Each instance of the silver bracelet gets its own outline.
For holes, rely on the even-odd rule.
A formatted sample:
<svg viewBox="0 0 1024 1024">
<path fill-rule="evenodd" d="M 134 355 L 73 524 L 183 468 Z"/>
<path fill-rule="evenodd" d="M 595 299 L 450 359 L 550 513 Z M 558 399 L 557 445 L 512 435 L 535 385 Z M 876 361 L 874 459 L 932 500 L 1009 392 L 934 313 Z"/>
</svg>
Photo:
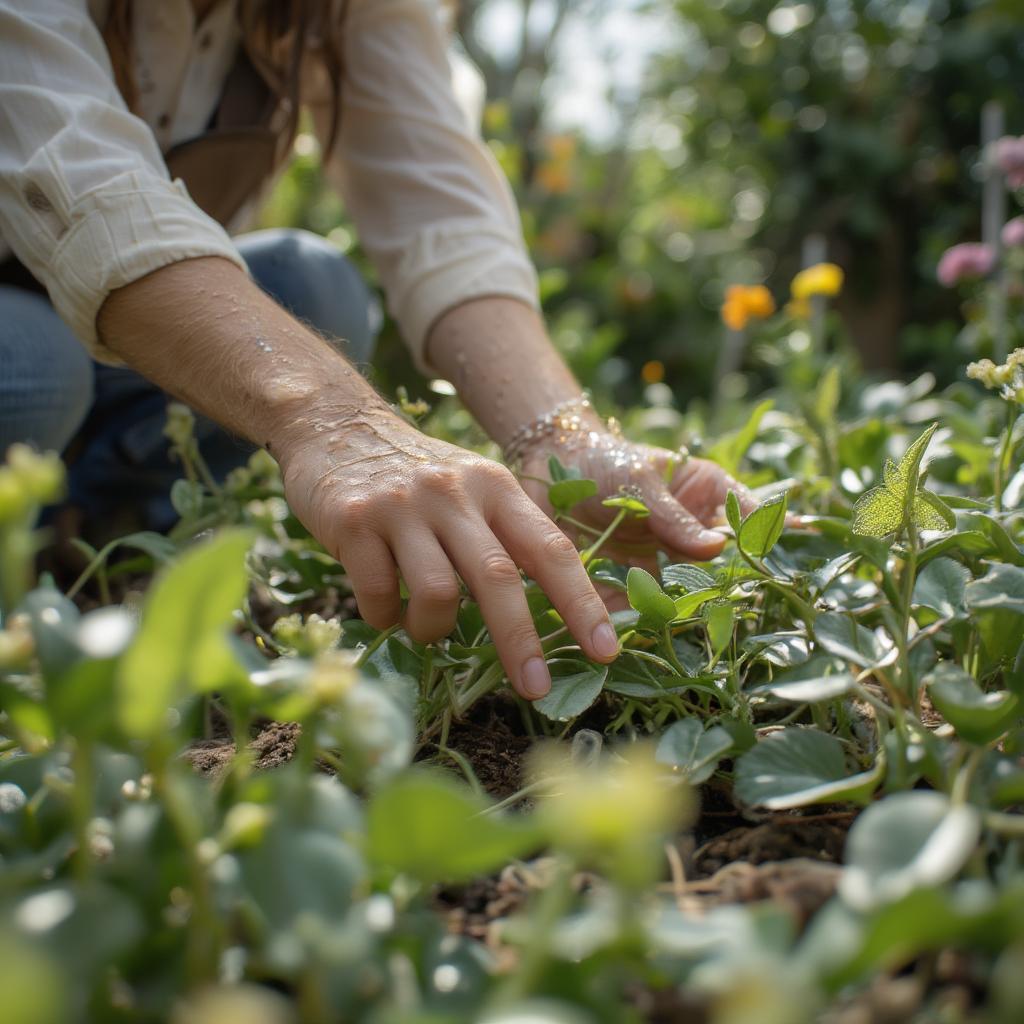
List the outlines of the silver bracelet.
<svg viewBox="0 0 1024 1024">
<path fill-rule="evenodd" d="M 561 402 L 551 410 L 517 429 L 509 440 L 503 451 L 503 457 L 506 464 L 511 465 L 518 463 L 527 448 L 537 441 L 560 432 L 567 433 L 580 431 L 584 429 L 583 417 L 585 412 L 593 408 L 589 396 L 585 391 L 578 396 Z"/>
</svg>

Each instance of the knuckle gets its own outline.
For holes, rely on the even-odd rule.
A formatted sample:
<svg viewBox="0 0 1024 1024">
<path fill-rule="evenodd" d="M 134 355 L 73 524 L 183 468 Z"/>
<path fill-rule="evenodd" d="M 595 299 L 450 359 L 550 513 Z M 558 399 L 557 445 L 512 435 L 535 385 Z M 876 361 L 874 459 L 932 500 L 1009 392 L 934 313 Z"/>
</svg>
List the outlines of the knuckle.
<svg viewBox="0 0 1024 1024">
<path fill-rule="evenodd" d="M 378 607 L 395 601 L 397 590 L 392 581 L 382 577 L 379 577 L 355 584 L 357 600 L 361 605 L 368 605 Z"/>
<path fill-rule="evenodd" d="M 421 472 L 421 484 L 425 489 L 444 494 L 449 494 L 459 489 L 461 484 L 461 474 L 453 466 L 439 465 L 432 465 L 424 468 Z"/>
<path fill-rule="evenodd" d="M 412 593 L 414 599 L 426 605 L 435 606 L 446 606 L 454 604 L 459 600 L 460 594 L 458 584 L 453 577 L 446 575 L 425 578 Z"/>
<path fill-rule="evenodd" d="M 575 563 L 578 559 L 578 553 L 572 542 L 563 532 L 555 530 L 548 533 L 542 538 L 541 547 L 541 553 L 545 559 L 564 564 Z"/>
<path fill-rule="evenodd" d="M 497 488 L 508 487 L 517 483 L 511 471 L 501 464 L 482 458 L 475 466 L 474 470 L 477 477 L 484 485 L 490 488 Z"/>
<path fill-rule="evenodd" d="M 480 575 L 483 582 L 490 586 L 501 586 L 505 587 L 520 584 L 519 570 L 509 556 L 503 551 L 489 551 L 482 556 L 480 562 Z"/>
<path fill-rule="evenodd" d="M 372 499 L 364 495 L 357 495 L 346 498 L 339 503 L 336 513 L 336 518 L 339 524 L 344 530 L 353 531 L 369 528 L 374 516 Z"/>
<path fill-rule="evenodd" d="M 539 646 L 537 633 L 532 623 L 528 620 L 525 621 L 517 621 L 509 623 L 505 626 L 503 638 L 505 646 L 519 650 L 531 650 Z"/>
</svg>

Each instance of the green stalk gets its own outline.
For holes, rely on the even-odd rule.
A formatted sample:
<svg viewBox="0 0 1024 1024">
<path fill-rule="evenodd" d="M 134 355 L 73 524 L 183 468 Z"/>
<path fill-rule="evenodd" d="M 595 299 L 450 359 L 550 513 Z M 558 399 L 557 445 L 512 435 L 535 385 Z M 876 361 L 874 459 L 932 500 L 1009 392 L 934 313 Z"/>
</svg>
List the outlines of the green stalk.
<svg viewBox="0 0 1024 1024">
<path fill-rule="evenodd" d="M 916 526 L 911 515 L 907 520 L 907 551 L 900 577 L 901 593 L 900 622 L 899 635 L 897 639 L 900 651 L 900 683 L 904 694 L 910 699 L 912 707 L 918 713 L 918 697 L 911 675 L 909 659 L 909 628 L 912 615 L 912 599 L 916 576 L 919 545 L 919 539 Z"/>
<path fill-rule="evenodd" d="M 362 651 L 359 655 L 355 663 L 357 668 L 361 668 L 378 649 L 400 628 L 398 624 L 379 633 Z"/>
<path fill-rule="evenodd" d="M 1018 414 L 1017 406 L 1009 402 L 1007 412 L 1007 424 L 996 465 L 995 480 L 994 507 L 997 513 L 1003 511 L 1002 502 L 1005 485 L 1005 475 L 1009 466 L 1013 447 L 1013 434 Z"/>
<path fill-rule="evenodd" d="M 621 509 L 609 525 L 599 537 L 595 540 L 593 544 L 581 553 L 581 559 L 584 567 L 592 560 L 603 545 L 611 536 L 623 521 L 628 513 L 628 509 Z"/>
</svg>

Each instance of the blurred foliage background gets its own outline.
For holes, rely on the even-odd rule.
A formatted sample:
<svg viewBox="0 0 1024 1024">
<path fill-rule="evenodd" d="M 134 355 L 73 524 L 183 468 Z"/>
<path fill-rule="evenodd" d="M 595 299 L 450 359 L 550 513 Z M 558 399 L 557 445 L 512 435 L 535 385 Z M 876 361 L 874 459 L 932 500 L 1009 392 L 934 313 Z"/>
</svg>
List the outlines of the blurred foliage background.
<svg viewBox="0 0 1024 1024">
<path fill-rule="evenodd" d="M 784 304 L 790 279 L 813 250 L 844 268 L 847 282 L 837 308 L 842 327 L 831 335 L 857 354 L 866 371 L 907 376 L 928 368 L 944 383 L 963 375 L 959 299 L 936 283 L 934 265 L 945 246 L 980 236 L 980 186 L 978 166 L 981 107 L 993 98 L 1004 104 L 1007 132 L 1024 133 L 1024 2 L 1018 0 L 473 0 L 462 0 L 455 20 L 456 46 L 474 62 L 487 86 L 482 130 L 519 196 L 527 240 L 541 274 L 543 298 L 553 336 L 585 384 L 622 404 L 636 403 L 650 384 L 663 379 L 680 405 L 708 403 L 724 332 L 718 311 L 727 285 L 765 283 Z M 297 225 L 322 233 L 366 266 L 340 202 L 324 184 L 314 141 L 301 134 L 294 164 L 263 211 L 264 225 Z M 374 371 L 378 384 L 425 392 L 390 323 Z M 757 367 L 746 365 L 731 387 L 732 399 L 752 398 L 765 385 Z M 572 79 L 574 68 L 603 67 L 596 97 Z"/>
</svg>

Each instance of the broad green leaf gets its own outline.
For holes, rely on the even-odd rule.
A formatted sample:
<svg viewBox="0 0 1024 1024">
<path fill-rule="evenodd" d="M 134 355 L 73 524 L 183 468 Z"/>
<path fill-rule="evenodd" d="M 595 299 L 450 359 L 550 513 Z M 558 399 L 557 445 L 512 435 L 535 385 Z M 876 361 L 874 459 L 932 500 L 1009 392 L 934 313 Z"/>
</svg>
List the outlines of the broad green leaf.
<svg viewBox="0 0 1024 1024">
<path fill-rule="evenodd" d="M 818 647 L 830 653 L 864 668 L 878 664 L 882 657 L 882 653 L 875 635 L 865 627 L 858 624 L 852 616 L 837 612 L 829 612 L 818 616 L 813 624 Z"/>
<path fill-rule="evenodd" d="M 782 534 L 788 509 L 788 492 L 784 492 L 763 502 L 743 520 L 738 532 L 737 542 L 744 552 L 756 558 L 763 558 L 770 552 Z"/>
<path fill-rule="evenodd" d="M 843 747 L 835 737 L 815 729 L 788 727 L 763 739 L 737 761 L 734 793 L 743 803 L 781 810 L 823 802 L 849 801 L 867 803 L 881 778 L 881 762 L 869 771 L 847 777 Z"/>
<path fill-rule="evenodd" d="M 980 815 L 971 804 L 953 805 L 946 795 L 933 791 L 915 790 L 890 796 L 866 809 L 855 822 L 849 834 L 844 858 L 846 865 L 838 890 L 844 901 L 857 910 L 868 911 L 903 898 L 916 889 L 943 884 L 957 874 L 975 848 L 980 832 Z"/>
<path fill-rule="evenodd" d="M 914 587 L 912 603 L 917 606 L 925 606 L 935 611 L 941 619 L 950 619 L 960 617 L 966 614 L 965 597 L 966 584 L 972 579 L 969 570 L 954 559 L 939 557 L 930 562 L 918 574 Z"/>
<path fill-rule="evenodd" d="M 850 692 L 855 684 L 854 677 L 846 668 L 843 662 L 826 655 L 817 655 L 809 661 L 778 673 L 772 681 L 755 688 L 752 693 L 768 693 L 782 700 L 795 703 L 813 703 L 833 700 Z"/>
<path fill-rule="evenodd" d="M 984 745 L 996 739 L 1008 729 L 1018 715 L 1018 697 L 1005 690 L 984 692 L 969 674 L 953 663 L 942 662 L 924 681 L 934 706 L 956 730 L 958 735 L 967 742 Z"/>
<path fill-rule="evenodd" d="M 567 721 L 578 716 L 595 702 L 601 693 L 608 675 L 608 667 L 604 666 L 565 676 L 553 677 L 550 693 L 533 702 L 533 707 L 549 718 L 558 721 Z"/>
<path fill-rule="evenodd" d="M 956 530 L 956 518 L 952 510 L 941 497 L 925 488 L 921 488 L 918 493 L 918 497 L 931 507 L 934 516 L 926 516 L 928 522 L 918 519 L 916 524 L 925 529 L 946 530 Z M 941 521 L 941 526 L 935 524 Z"/>
<path fill-rule="evenodd" d="M 1018 567 L 1024 567 L 1024 552 L 1015 542 L 1001 523 L 991 515 L 977 513 L 969 516 L 970 522 L 978 527 L 988 538 L 999 557 L 1002 561 Z"/>
<path fill-rule="evenodd" d="M 1015 566 L 996 563 L 991 566 L 985 576 L 973 581 L 966 586 L 965 599 L 968 606 L 974 611 L 991 609 L 1009 611 L 1024 615 L 1024 569 Z"/>
<path fill-rule="evenodd" d="M 168 708 L 190 690 L 209 689 L 230 678 L 237 665 L 224 635 L 249 586 L 244 560 L 253 538 L 249 530 L 228 530 L 188 550 L 154 582 L 147 598 L 139 631 L 121 660 L 118 675 L 118 713 L 122 728 L 132 737 L 153 737 L 164 729 Z"/>
<path fill-rule="evenodd" d="M 563 479 L 551 484 L 548 488 L 548 499 L 552 507 L 557 511 L 564 512 L 576 505 L 598 494 L 597 482 L 591 479 Z"/>
<path fill-rule="evenodd" d="M 688 593 L 711 589 L 717 586 L 716 579 L 711 574 L 695 565 L 684 563 L 677 563 L 666 566 L 661 573 L 663 585 L 666 590 L 674 590 L 678 589 Z"/>
<path fill-rule="evenodd" d="M 923 497 L 918 491 L 921 461 L 938 424 L 933 424 L 911 444 L 898 464 L 888 458 L 883 468 L 883 484 L 867 492 L 854 505 L 853 529 L 855 533 L 880 538 L 897 533 L 911 521 L 920 529 L 947 529 L 947 516 L 938 511 L 932 501 Z"/>
<path fill-rule="evenodd" d="M 718 726 L 713 726 L 705 731 L 703 724 L 698 718 L 685 718 L 674 723 L 664 732 L 657 746 L 655 757 L 658 762 L 671 765 L 682 773 L 689 783 L 698 784 L 707 780 L 714 772 L 721 757 L 733 747 L 733 739 L 726 730 Z"/>
<path fill-rule="evenodd" d="M 720 465 L 729 473 L 734 474 L 738 472 L 743 458 L 751 445 L 757 438 L 761 422 L 766 413 L 773 408 L 774 402 L 769 398 L 757 405 L 742 428 L 720 440 L 709 449 L 707 454 L 710 459 Z"/>
<path fill-rule="evenodd" d="M 752 652 L 754 658 L 780 668 L 786 668 L 806 662 L 809 656 L 808 641 L 802 632 L 788 631 L 771 634 L 765 634 L 748 637 L 743 643 L 743 649 Z"/>
<path fill-rule="evenodd" d="M 674 619 L 680 620 L 692 617 L 702 607 L 708 602 L 720 596 L 720 591 L 716 588 L 683 594 L 674 600 L 675 610 Z"/>
<path fill-rule="evenodd" d="M 708 634 L 712 650 L 712 664 L 718 661 L 733 637 L 735 617 L 735 610 L 733 604 L 723 602 L 707 606 L 704 611 Z"/>
<path fill-rule="evenodd" d="M 841 368 L 837 363 L 833 363 L 825 371 L 819 380 L 812 408 L 818 425 L 828 429 L 834 425 L 841 392 Z"/>
<path fill-rule="evenodd" d="M 438 774 L 415 770 L 388 783 L 374 794 L 368 807 L 367 844 L 370 863 L 408 875 L 425 884 L 465 881 L 496 870 L 530 850 L 538 841 L 536 830 L 520 821 L 482 814 L 489 804 L 469 790 Z"/>
<path fill-rule="evenodd" d="M 993 551 L 993 544 L 985 533 L 975 530 L 969 530 L 956 533 L 939 539 L 931 543 L 920 552 L 918 559 L 918 566 L 920 570 L 932 560 L 948 553 L 959 552 L 971 555 L 985 555 Z"/>
<path fill-rule="evenodd" d="M 655 578 L 645 570 L 634 566 L 629 571 L 627 578 L 627 594 L 630 604 L 642 617 L 642 622 L 655 629 L 662 628 L 676 618 L 676 607 L 674 602 L 663 590 Z"/>
</svg>

